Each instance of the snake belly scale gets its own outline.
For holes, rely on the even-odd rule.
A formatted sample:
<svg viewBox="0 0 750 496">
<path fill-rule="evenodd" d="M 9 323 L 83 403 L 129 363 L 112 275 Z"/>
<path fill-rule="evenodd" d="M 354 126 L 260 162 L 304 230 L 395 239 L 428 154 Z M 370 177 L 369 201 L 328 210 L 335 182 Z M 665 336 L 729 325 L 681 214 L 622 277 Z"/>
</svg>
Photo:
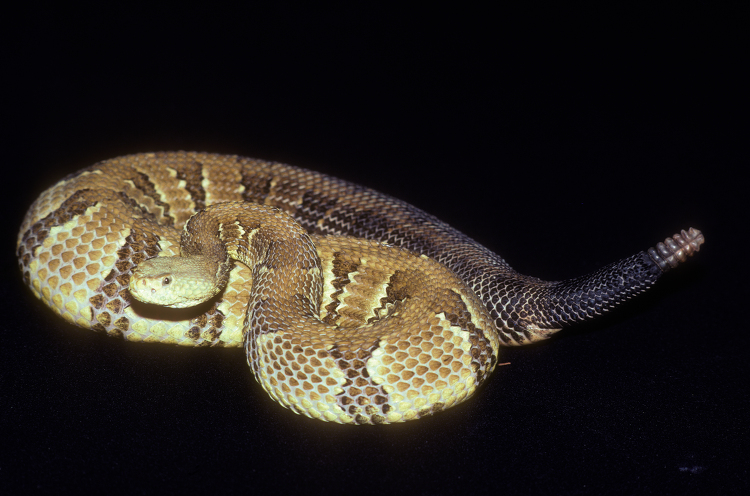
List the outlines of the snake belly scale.
<svg viewBox="0 0 750 496">
<path fill-rule="evenodd" d="M 442 410 L 469 398 L 495 367 L 502 346 L 525 344 L 547 338 L 562 327 L 600 314 L 650 287 L 663 274 L 699 249 L 704 236 L 692 227 L 653 247 L 579 278 L 551 283 L 516 273 L 502 258 L 435 218 L 410 205 L 358 185 L 296 167 L 234 156 L 181 152 L 166 152 L 127 156 L 101 162 L 68 176 L 41 194 L 29 210 L 18 234 L 17 253 L 23 278 L 37 297 L 72 324 L 132 341 L 172 343 L 193 346 L 244 346 L 255 377 L 276 401 L 298 413 L 327 421 L 356 424 L 379 424 L 413 420 Z M 198 271 L 213 277 L 206 292 L 197 291 L 202 283 L 187 282 L 167 261 L 201 260 Z M 159 300 L 166 290 L 172 300 Z"/>
</svg>

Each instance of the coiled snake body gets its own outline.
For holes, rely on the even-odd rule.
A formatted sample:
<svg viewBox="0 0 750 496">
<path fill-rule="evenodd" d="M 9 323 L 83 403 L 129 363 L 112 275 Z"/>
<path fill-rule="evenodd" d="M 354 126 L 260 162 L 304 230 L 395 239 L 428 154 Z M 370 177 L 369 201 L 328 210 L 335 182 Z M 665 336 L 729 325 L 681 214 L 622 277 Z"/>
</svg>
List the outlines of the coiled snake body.
<svg viewBox="0 0 750 496">
<path fill-rule="evenodd" d="M 496 366 L 501 346 L 518 345 L 546 338 L 564 326 L 602 313 L 651 286 L 661 274 L 698 250 L 704 236 L 692 227 L 647 250 L 579 278 L 551 283 L 516 273 L 502 258 L 435 218 L 410 205 L 371 190 L 318 173 L 281 164 L 232 156 L 178 152 L 133 155 L 101 162 L 69 176 L 41 194 L 29 210 L 19 232 L 17 253 L 23 277 L 36 296 L 71 323 L 132 341 L 173 343 L 194 346 L 244 346 L 255 377 L 276 401 L 298 413 L 328 421 L 359 424 L 404 422 L 443 410 L 468 398 Z"/>
</svg>

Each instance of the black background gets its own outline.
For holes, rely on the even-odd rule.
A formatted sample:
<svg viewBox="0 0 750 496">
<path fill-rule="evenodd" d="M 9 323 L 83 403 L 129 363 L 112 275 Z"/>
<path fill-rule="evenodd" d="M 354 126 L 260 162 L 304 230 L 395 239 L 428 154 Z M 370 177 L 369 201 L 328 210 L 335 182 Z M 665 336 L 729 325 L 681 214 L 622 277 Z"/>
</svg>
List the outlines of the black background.
<svg viewBox="0 0 750 496">
<path fill-rule="evenodd" d="M 466 5 L 406 11 L 403 7 L 269 8 L 175 7 L 27 10 L 4 16 L 2 196 L 6 232 L 2 246 L 0 381 L 0 492 L 104 491 L 117 493 L 256 492 L 446 494 L 744 494 L 749 486 L 746 447 L 749 431 L 747 295 L 747 115 L 748 9 L 701 3 L 668 2 L 642 8 L 606 6 L 471 9 Z M 26 208 L 41 191 L 69 173 L 100 160 L 128 153 L 178 149 L 231 153 L 291 163 L 357 182 L 406 200 L 443 219 L 499 253 L 520 272 L 548 279 L 573 278 L 643 249 L 690 225 L 702 229 L 707 239 L 701 253 L 650 291 L 607 317 L 569 329 L 546 343 L 505 351 L 500 368 L 472 400 L 432 418 L 386 427 L 344 427 L 301 418 L 273 403 L 254 380 L 241 351 L 129 344 L 66 325 L 22 285 L 14 257 L 16 232 Z"/>
</svg>

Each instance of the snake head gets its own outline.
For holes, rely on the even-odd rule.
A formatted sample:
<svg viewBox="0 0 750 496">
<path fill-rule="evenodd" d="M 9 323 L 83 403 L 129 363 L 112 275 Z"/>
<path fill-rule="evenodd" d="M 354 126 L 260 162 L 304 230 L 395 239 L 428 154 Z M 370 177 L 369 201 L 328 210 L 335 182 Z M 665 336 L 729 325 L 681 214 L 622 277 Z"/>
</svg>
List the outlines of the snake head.
<svg viewBox="0 0 750 496">
<path fill-rule="evenodd" d="M 216 284 L 216 269 L 212 268 L 212 264 L 203 257 L 159 257 L 150 259 L 140 263 L 135 269 L 130 279 L 129 288 L 131 295 L 137 300 L 146 303 L 173 308 L 184 308 L 197 305 L 208 300 L 217 294 L 222 288 Z"/>
</svg>

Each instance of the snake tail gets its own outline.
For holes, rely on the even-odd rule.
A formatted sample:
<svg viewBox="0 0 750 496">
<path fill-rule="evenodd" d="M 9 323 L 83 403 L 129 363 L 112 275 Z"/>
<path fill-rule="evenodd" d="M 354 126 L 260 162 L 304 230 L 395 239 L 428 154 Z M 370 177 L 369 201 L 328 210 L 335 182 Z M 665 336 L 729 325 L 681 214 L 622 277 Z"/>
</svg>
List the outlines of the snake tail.
<svg viewBox="0 0 750 496">
<path fill-rule="evenodd" d="M 510 303 L 515 302 L 510 312 L 503 310 L 500 316 L 513 324 L 512 329 L 504 335 L 513 339 L 503 341 L 505 345 L 523 344 L 547 338 L 563 327 L 600 315 L 648 289 L 666 272 L 675 267 L 697 252 L 704 241 L 704 236 L 698 229 L 690 228 L 660 242 L 654 247 L 606 266 L 588 275 L 559 282 L 528 281 L 525 288 L 517 294 L 526 295 L 520 298 L 509 299 Z M 525 312 L 524 308 L 533 308 L 533 312 Z"/>
</svg>

